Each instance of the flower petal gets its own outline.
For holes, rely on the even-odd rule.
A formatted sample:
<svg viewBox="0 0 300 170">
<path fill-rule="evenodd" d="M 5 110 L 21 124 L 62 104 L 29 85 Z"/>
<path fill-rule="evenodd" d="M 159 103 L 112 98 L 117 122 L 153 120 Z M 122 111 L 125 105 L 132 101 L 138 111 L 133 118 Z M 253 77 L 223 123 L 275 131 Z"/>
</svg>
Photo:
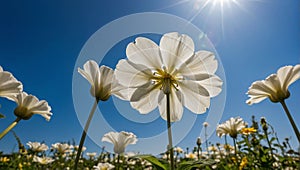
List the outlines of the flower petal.
<svg viewBox="0 0 300 170">
<path fill-rule="evenodd" d="M 149 82 L 150 78 L 152 75 L 152 71 L 145 66 L 135 64 L 127 60 L 122 59 L 122 60 L 119 61 L 116 67 L 115 73 L 116 77 L 120 84 L 128 88 L 135 88 L 140 86 L 148 82 Z"/>
<path fill-rule="evenodd" d="M 277 75 L 281 83 L 283 91 L 287 91 L 289 86 L 290 85 L 300 78 L 300 64 L 299 64 L 295 66 L 286 66 L 282 67 L 277 71 Z"/>
<path fill-rule="evenodd" d="M 135 42 L 129 44 L 126 49 L 126 54 L 129 60 L 135 63 L 136 64 L 140 64 L 148 66 L 150 68 L 160 68 L 162 65 L 162 60 L 160 56 L 160 50 L 157 44 L 151 40 L 147 38 L 141 37 L 139 37 L 135 39 Z"/>
<path fill-rule="evenodd" d="M 84 65 L 84 70 L 83 70 L 80 68 L 78 68 L 78 72 L 85 78 L 89 81 L 92 86 L 95 86 L 95 82 L 96 84 L 99 80 L 99 76 L 100 76 L 99 72 L 99 68 L 98 64 L 94 61 L 92 60 L 87 61 Z"/>
<path fill-rule="evenodd" d="M 173 32 L 171 33 L 164 34 L 160 41 L 160 46 L 161 54 L 163 62 L 167 69 L 170 73 L 174 71 L 175 68 L 179 66 L 192 56 L 194 52 L 194 43 L 192 39 L 189 36 L 185 35 L 181 35 L 177 32 Z"/>
<path fill-rule="evenodd" d="M 117 144 L 118 134 L 117 132 L 110 132 L 108 133 L 107 133 L 103 136 L 101 141 L 104 142 L 104 141 L 114 144 L 114 145 Z"/>
<path fill-rule="evenodd" d="M 169 97 L 170 97 L 170 121 L 173 122 L 181 120 L 183 112 L 183 108 L 181 100 L 182 98 L 182 93 L 181 95 L 180 91 L 176 91 L 172 90 Z M 167 120 L 167 115 L 166 104 L 167 100 L 166 99 L 166 95 L 164 95 L 164 96 L 160 103 L 159 104 L 159 109 L 161 117 L 165 120 Z"/>
<path fill-rule="evenodd" d="M 255 96 L 249 95 L 250 98 L 245 102 L 249 105 L 255 104 L 253 103 L 258 103 L 262 101 L 267 98 L 269 97 L 266 95 L 261 95 Z"/>
<path fill-rule="evenodd" d="M 199 85 L 200 84 L 209 92 L 209 96 L 212 97 L 214 97 L 218 95 L 222 90 L 222 86 L 223 82 L 222 81 L 218 76 L 214 75 L 209 75 L 211 76 L 207 79 L 206 79 L 199 81 Z"/>
<path fill-rule="evenodd" d="M 212 52 L 206 51 L 198 51 L 193 55 L 178 68 L 180 70 L 179 72 L 185 76 L 192 76 L 200 74 L 214 74 L 216 71 L 218 67 L 218 63 L 216 59 L 215 60 L 215 56 Z"/>
<path fill-rule="evenodd" d="M 145 114 L 150 112 L 156 108 L 158 104 L 159 100 L 159 96 L 164 93 L 161 90 L 155 89 L 155 86 L 151 84 L 148 83 L 136 89 L 132 96 L 130 101 L 132 101 L 134 102 L 131 102 L 131 106 L 137 110 L 142 114 Z"/>
<path fill-rule="evenodd" d="M 185 107 L 186 107 L 191 111 L 197 114 L 200 114 L 206 112 L 206 110 L 210 105 L 210 101 L 209 92 L 202 86 L 196 82 L 189 80 L 184 81 L 180 82 L 179 86 L 182 92 L 184 101 L 183 103 Z"/>
<path fill-rule="evenodd" d="M 1 72 L 0 70 L 0 96 L 8 98 L 8 99 L 12 96 L 16 95 L 22 91 L 23 90 L 23 86 L 20 82 L 15 79 L 11 73 L 2 70 Z"/>
</svg>

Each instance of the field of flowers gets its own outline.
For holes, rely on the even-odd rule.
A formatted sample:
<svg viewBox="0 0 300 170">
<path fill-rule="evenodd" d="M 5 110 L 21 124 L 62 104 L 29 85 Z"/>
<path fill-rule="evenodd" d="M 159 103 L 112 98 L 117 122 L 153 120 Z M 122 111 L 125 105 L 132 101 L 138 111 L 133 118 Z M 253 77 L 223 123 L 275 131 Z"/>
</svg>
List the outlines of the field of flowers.
<svg viewBox="0 0 300 170">
<path fill-rule="evenodd" d="M 236 148 L 226 142 L 231 139 L 224 138 L 224 143 L 211 143 L 207 145 L 199 138 L 195 140 L 195 148 L 186 148 L 174 147 L 174 157 L 176 169 L 267 169 L 287 169 L 285 170 L 300 169 L 299 151 L 294 150 L 289 143 L 289 139 L 287 138 L 280 142 L 275 131 L 273 131 L 273 127 L 263 117 L 258 123 L 253 116 L 253 121 L 249 127 L 247 127 L 241 124 L 241 129 L 237 134 L 236 139 Z M 73 169 L 75 162 L 75 158 L 79 147 L 73 143 L 56 143 L 49 146 L 39 142 L 29 142 L 24 146 L 16 135 L 15 137 L 19 144 L 19 152 L 6 155 L 0 154 L 0 169 Z M 150 155 L 139 155 L 136 153 L 127 153 L 121 154 L 109 153 L 102 147 L 102 151 L 90 153 L 85 151 L 86 147 L 83 147 L 81 156 L 78 167 L 80 169 L 97 169 L 101 170 L 112 169 L 123 169 L 169 169 L 169 158 L 170 153 L 167 151 L 155 157 Z M 242 121 L 241 117 L 236 119 L 233 118 L 224 124 L 229 124 L 229 121 Z"/>
<path fill-rule="evenodd" d="M 94 60 L 89 60 L 84 64 L 83 69 L 78 68 L 78 72 L 91 84 L 90 92 L 95 101 L 83 130 L 81 139 L 78 145 L 74 142 L 56 143 L 49 146 L 38 141 L 30 141 L 24 144 L 20 138 L 14 133 L 19 146 L 19 152 L 7 154 L 0 153 L 0 169 L 97 169 L 101 170 L 114 169 L 120 170 L 139 169 L 156 169 L 161 170 L 217 169 L 300 169 L 300 148 L 292 148 L 289 139 L 279 139 L 275 130 L 267 119 L 263 117 L 258 120 L 253 116 L 251 122 L 246 122 L 240 117 L 231 118 L 216 127 L 216 134 L 225 141 L 222 143 L 215 143 L 206 139 L 195 139 L 195 148 L 182 148 L 173 146 L 171 123 L 182 119 L 184 107 L 197 114 L 205 113 L 210 106 L 210 99 L 218 95 L 222 90 L 222 80 L 215 74 L 218 67 L 218 63 L 213 53 L 209 51 L 194 51 L 194 42 L 190 36 L 174 32 L 164 34 L 161 39 L 159 45 L 147 38 L 141 37 L 136 38 L 135 42 L 129 43 L 126 50 L 127 59 L 121 59 L 114 70 L 106 66 L 99 66 Z M 87 134 L 89 126 L 99 102 L 106 102 L 113 95 L 130 102 L 132 107 L 145 115 L 158 107 L 161 117 L 167 122 L 168 140 L 168 146 L 166 152 L 159 155 L 143 155 L 125 152 L 127 146 L 136 144 L 138 140 L 137 136 L 130 132 L 110 132 L 103 135 L 102 141 L 114 144 L 114 153 L 109 153 L 104 148 L 99 152 L 89 153 L 85 152 L 84 142 Z M 300 78 L 300 64 L 293 66 L 280 67 L 276 74 L 272 74 L 264 80 L 256 81 L 249 87 L 247 104 L 251 105 L 268 99 L 272 102 L 281 104 L 290 122 L 299 143 L 300 143 L 300 135 L 296 124 L 284 100 L 290 97 L 289 86 Z M 47 101 L 39 99 L 33 95 L 23 92 L 23 85 L 9 72 L 0 67 L 0 96 L 16 102 L 17 106 L 14 111 L 16 118 L 14 122 L 0 133 L 0 140 L 22 120 L 27 120 L 37 113 L 42 116 L 49 122 L 52 115 L 50 106 Z M 203 128 L 207 128 L 209 122 L 203 122 Z"/>
</svg>

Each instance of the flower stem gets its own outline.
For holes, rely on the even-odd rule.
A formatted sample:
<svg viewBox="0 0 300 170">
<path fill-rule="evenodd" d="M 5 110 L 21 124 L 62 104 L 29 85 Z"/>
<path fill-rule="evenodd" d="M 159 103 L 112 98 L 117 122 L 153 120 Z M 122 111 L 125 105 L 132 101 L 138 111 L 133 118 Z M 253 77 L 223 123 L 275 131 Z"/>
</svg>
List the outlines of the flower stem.
<svg viewBox="0 0 300 170">
<path fill-rule="evenodd" d="M 233 140 L 235 152 L 235 156 L 236 162 L 236 165 L 238 161 L 237 152 L 236 143 L 236 139 L 234 137 Z"/>
<path fill-rule="evenodd" d="M 0 135 L 0 140 L 13 128 L 14 128 L 21 119 L 22 118 L 17 117 L 15 121 L 8 126 Z"/>
<path fill-rule="evenodd" d="M 75 161 L 74 170 L 77 170 L 77 168 L 79 160 L 82 150 L 83 145 L 86 137 L 89 126 L 95 111 L 98 104 L 98 100 L 95 100 L 94 104 L 90 113 L 87 121 L 85 125 L 84 130 L 82 134 L 79 146 L 76 157 Z"/>
<path fill-rule="evenodd" d="M 205 125 L 205 137 L 206 149 L 209 157 L 209 155 L 210 155 L 208 147 L 208 142 L 207 135 L 208 137 L 207 132 L 207 127 Z"/>
<path fill-rule="evenodd" d="M 300 134 L 298 129 L 289 111 L 284 100 L 283 100 L 279 103 L 281 103 L 287 115 L 290 122 L 291 123 L 295 133 L 297 137 L 299 144 L 300 142 Z"/>
<path fill-rule="evenodd" d="M 169 93 L 166 93 L 167 103 L 166 101 L 167 113 L 167 122 L 168 134 L 168 138 L 169 142 L 168 149 L 170 153 L 170 154 L 171 170 L 174 170 L 174 158 L 173 153 L 174 155 L 173 151 L 172 136 L 171 128 L 170 113 L 170 98 Z"/>
<path fill-rule="evenodd" d="M 272 147 L 269 139 L 267 130 L 264 130 L 265 135 L 267 140 L 267 142 L 269 146 L 272 158 L 273 159 L 274 158 L 273 153 Z"/>
</svg>

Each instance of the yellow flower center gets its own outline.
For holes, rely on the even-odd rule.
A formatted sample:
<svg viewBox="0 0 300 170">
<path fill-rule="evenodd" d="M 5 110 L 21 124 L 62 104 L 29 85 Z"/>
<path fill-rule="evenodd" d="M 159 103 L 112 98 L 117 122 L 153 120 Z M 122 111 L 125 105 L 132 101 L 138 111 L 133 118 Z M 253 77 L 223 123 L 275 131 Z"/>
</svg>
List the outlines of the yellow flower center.
<svg viewBox="0 0 300 170">
<path fill-rule="evenodd" d="M 178 85 L 177 81 L 178 79 L 177 77 L 170 74 L 169 74 L 165 68 L 161 69 L 159 69 L 154 72 L 152 77 L 151 80 L 153 83 L 153 84 L 158 86 L 165 94 L 169 94 L 171 91 L 172 87 L 178 90 Z"/>
</svg>

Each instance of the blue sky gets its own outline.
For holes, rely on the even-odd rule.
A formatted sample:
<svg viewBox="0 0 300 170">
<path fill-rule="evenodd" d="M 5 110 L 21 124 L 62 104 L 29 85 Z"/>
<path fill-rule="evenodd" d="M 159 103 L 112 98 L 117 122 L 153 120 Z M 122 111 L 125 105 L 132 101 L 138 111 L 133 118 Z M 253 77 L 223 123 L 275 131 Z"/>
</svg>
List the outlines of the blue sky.
<svg viewBox="0 0 300 170">
<path fill-rule="evenodd" d="M 247 99 L 246 91 L 253 81 L 264 79 L 270 74 L 276 72 L 279 67 L 286 65 L 294 65 L 300 62 L 300 2 L 296 0 L 285 1 L 277 0 L 235 0 L 239 3 L 230 3 L 230 7 L 225 3 L 222 11 L 219 4 L 212 8 L 212 2 L 199 12 L 199 9 L 195 7 L 197 0 L 185 1 L 178 3 L 180 1 L 167 0 L 139 1 L 141 0 L 119 1 L 114 0 L 105 2 L 97 0 L 87 1 L 55 1 L 10 1 L 2 2 L 0 6 L 0 64 L 4 69 L 13 73 L 15 77 L 23 83 L 25 91 L 34 95 L 41 99 L 47 100 L 52 108 L 53 116 L 50 122 L 46 122 L 41 116 L 33 116 L 29 121 L 22 121 L 13 129 L 24 143 L 31 141 L 44 141 L 49 145 L 56 142 L 63 142 L 72 141 L 79 142 L 82 130 L 74 108 L 72 96 L 72 80 L 77 58 L 86 41 L 99 29 L 114 20 L 130 14 L 146 12 L 160 12 L 175 15 L 189 21 L 205 33 L 215 47 L 223 66 L 226 76 L 226 102 L 221 122 L 225 121 L 231 117 L 240 116 L 250 123 L 251 115 L 255 115 L 258 119 L 263 115 L 274 127 L 280 139 L 291 137 L 293 146 L 297 147 L 297 141 L 289 122 L 280 105 L 266 100 L 251 107 L 244 103 Z M 102 112 L 106 113 L 111 112 L 107 117 L 116 130 L 134 130 L 132 124 L 124 122 L 120 123 L 122 119 L 111 106 L 112 99 L 106 103 L 101 103 Z M 298 105 L 300 101 L 299 80 L 290 87 L 291 97 L 286 101 L 296 123 L 300 128 L 300 109 Z M 0 130 L 6 128 L 15 118 L 13 114 L 15 103 L 0 98 L 0 112 L 6 115 L 6 119 L 1 119 Z M 182 147 L 193 147 L 206 115 L 200 115 L 188 136 L 178 145 Z M 102 61 L 113 68 L 119 58 L 125 58 L 126 42 L 133 41 L 134 37 L 130 37 L 111 50 L 112 56 L 118 56 L 117 58 L 107 57 Z M 0 151 L 11 152 L 17 144 L 12 134 L 10 133 L 0 141 Z M 146 136 L 165 127 L 164 121 L 157 119 L 158 128 L 145 128 L 134 132 L 142 136 Z M 94 143 L 89 137 L 85 143 L 89 151 L 100 151 L 100 143 Z M 212 135 L 210 139 L 213 143 L 223 141 Z M 79 89 L 83 93 L 89 93 L 88 89 Z M 152 38 L 158 41 L 160 37 L 154 36 Z M 108 40 L 103 39 L 103 45 Z"/>
</svg>

